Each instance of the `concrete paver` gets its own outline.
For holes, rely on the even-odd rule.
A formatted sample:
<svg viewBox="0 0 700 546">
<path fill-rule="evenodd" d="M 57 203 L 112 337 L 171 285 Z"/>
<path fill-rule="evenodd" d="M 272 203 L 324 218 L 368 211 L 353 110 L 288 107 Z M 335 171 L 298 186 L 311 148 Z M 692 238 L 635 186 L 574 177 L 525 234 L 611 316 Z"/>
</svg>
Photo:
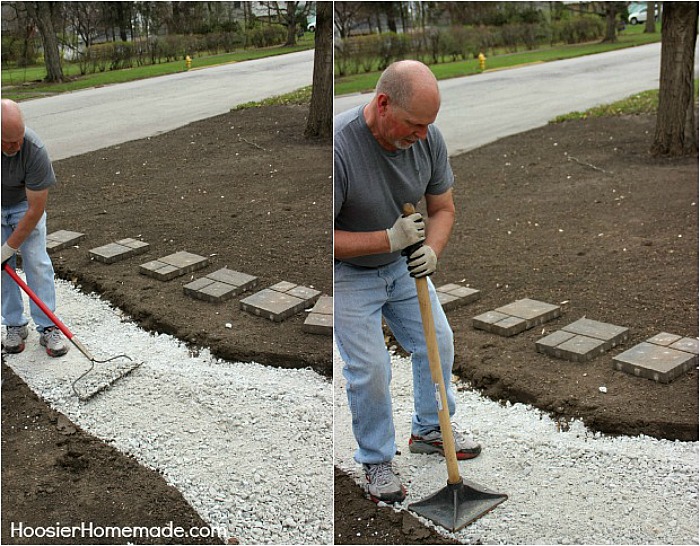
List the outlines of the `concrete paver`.
<svg viewBox="0 0 700 546">
<path fill-rule="evenodd" d="M 582 318 L 542 338 L 536 342 L 537 351 L 561 359 L 577 362 L 587 362 L 606 352 L 628 339 L 629 332 L 627 328 L 588 319 Z"/>
<path fill-rule="evenodd" d="M 190 272 L 206 267 L 209 263 L 207 258 L 184 251 L 182 251 L 142 264 L 139 268 L 140 273 L 163 281 L 167 281 Z"/>
<path fill-rule="evenodd" d="M 479 299 L 481 295 L 480 291 L 454 283 L 449 283 L 436 288 L 437 297 L 444 310 L 448 311 L 469 303 L 471 303 Z"/>
<path fill-rule="evenodd" d="M 268 319 L 276 322 L 280 322 L 313 305 L 321 295 L 320 291 L 285 281 L 282 281 L 268 288 L 251 295 L 240 301 L 240 306 L 242 310 Z"/>
<path fill-rule="evenodd" d="M 85 237 L 85 234 L 78 232 L 67 230 L 60 230 L 46 235 L 46 247 L 48 252 L 51 253 L 74 245 Z"/>
<path fill-rule="evenodd" d="M 613 358 L 613 367 L 628 374 L 653 380 L 662 383 L 669 383 L 686 372 L 698 366 L 698 340 L 694 338 L 685 338 L 666 333 L 661 333 L 637 345 Z"/>
<path fill-rule="evenodd" d="M 115 263 L 115 262 L 147 252 L 150 246 L 148 243 L 130 238 L 126 238 L 112 243 L 91 249 L 89 251 L 90 256 L 97 261 L 107 264 Z"/>
<path fill-rule="evenodd" d="M 232 298 L 254 287 L 258 281 L 257 277 L 225 268 L 223 268 L 185 285 L 183 289 L 186 294 L 194 298 L 216 303 L 222 302 Z"/>
<path fill-rule="evenodd" d="M 516 335 L 526 330 L 542 324 L 560 316 L 561 310 L 559 306 L 526 298 L 498 308 L 473 318 L 473 327 L 506 337 Z"/>
<path fill-rule="evenodd" d="M 302 326 L 302 330 L 308 333 L 324 335 L 333 335 L 333 297 L 322 294 L 317 301 Z"/>
</svg>

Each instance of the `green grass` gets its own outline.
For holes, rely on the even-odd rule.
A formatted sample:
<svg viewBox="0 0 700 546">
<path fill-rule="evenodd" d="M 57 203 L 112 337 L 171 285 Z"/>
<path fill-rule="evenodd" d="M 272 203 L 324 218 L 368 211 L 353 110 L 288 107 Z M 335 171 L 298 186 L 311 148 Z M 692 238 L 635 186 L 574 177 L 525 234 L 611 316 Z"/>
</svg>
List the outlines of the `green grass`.
<svg viewBox="0 0 700 546">
<path fill-rule="evenodd" d="M 566 59 L 621 49 L 660 41 L 660 33 L 650 34 L 643 34 L 643 25 L 638 25 L 634 27 L 629 26 L 619 37 L 616 44 L 606 44 L 597 42 L 577 45 L 561 45 L 549 48 L 519 53 L 509 53 L 490 55 L 486 61 L 486 70 L 502 69 L 530 63 L 543 62 Z M 372 72 L 344 77 L 336 77 L 334 91 L 335 95 L 373 91 L 381 71 Z M 481 72 L 476 58 L 465 61 L 461 61 L 431 65 L 431 69 L 438 79 L 445 79 L 466 76 Z"/>
<path fill-rule="evenodd" d="M 658 107 L 658 101 L 659 91 L 656 89 L 639 93 L 610 104 L 597 106 L 583 112 L 573 112 L 555 117 L 550 123 L 560 123 L 566 121 L 600 117 L 626 115 L 641 114 L 655 114 Z"/>
<path fill-rule="evenodd" d="M 549 122 L 551 123 L 559 123 L 572 120 L 580 120 L 590 118 L 604 117 L 625 115 L 656 114 L 658 109 L 659 89 L 654 89 L 635 94 L 616 102 L 605 105 L 599 105 L 582 112 L 577 111 L 558 116 Z M 699 83 L 697 79 L 694 81 L 695 93 L 694 91 L 696 104 L 699 96 Z"/>
<path fill-rule="evenodd" d="M 261 101 L 254 102 L 250 102 L 238 105 L 231 110 L 233 111 L 242 110 L 264 106 L 283 105 L 306 105 L 310 103 L 312 90 L 312 86 L 308 86 L 285 94 L 267 98 Z"/>
<path fill-rule="evenodd" d="M 41 81 L 47 73 L 42 65 L 25 69 L 14 69 L 2 70 L 2 97 L 18 101 L 88 88 L 108 85 L 181 72 L 185 71 L 185 64 L 183 60 L 172 62 L 98 73 L 80 76 L 78 65 L 70 63 L 64 63 L 64 75 L 72 79 L 64 83 L 48 84 Z M 313 36 L 307 33 L 295 47 L 279 47 L 248 50 L 226 54 L 197 57 L 192 58 L 192 70 L 215 65 L 251 60 L 294 52 L 313 48 Z"/>
</svg>

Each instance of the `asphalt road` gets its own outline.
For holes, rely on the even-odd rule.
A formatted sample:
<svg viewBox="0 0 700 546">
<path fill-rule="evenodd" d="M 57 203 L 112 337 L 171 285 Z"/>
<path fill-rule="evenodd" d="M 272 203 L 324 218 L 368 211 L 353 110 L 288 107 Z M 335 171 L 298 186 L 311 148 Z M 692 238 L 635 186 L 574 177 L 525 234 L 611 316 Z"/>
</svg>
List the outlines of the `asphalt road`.
<svg viewBox="0 0 700 546">
<path fill-rule="evenodd" d="M 612 52 L 559 61 L 531 65 L 441 81 L 442 107 L 436 122 L 445 137 L 450 155 L 456 155 L 507 136 L 545 125 L 557 115 L 584 110 L 596 105 L 612 102 L 642 91 L 659 87 L 660 43 Z M 371 94 L 356 94 L 335 98 L 336 113 L 370 101 Z"/>
<path fill-rule="evenodd" d="M 301 52 L 252 61 L 230 64 L 126 83 L 84 90 L 23 102 L 22 107 L 27 125 L 38 133 L 46 145 L 53 160 L 62 159 L 124 142 L 143 138 L 172 130 L 198 120 L 222 114 L 239 104 L 289 92 L 312 83 L 314 51 L 308 50 Z"/>
</svg>

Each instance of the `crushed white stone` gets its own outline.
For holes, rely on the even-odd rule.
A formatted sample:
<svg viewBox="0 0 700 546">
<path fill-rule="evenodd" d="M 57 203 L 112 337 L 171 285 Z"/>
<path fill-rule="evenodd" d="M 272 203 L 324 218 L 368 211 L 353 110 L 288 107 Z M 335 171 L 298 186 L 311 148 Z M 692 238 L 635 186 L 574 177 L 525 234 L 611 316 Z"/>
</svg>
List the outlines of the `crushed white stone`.
<svg viewBox="0 0 700 546">
<path fill-rule="evenodd" d="M 332 544 L 333 505 L 332 436 L 332 387 L 329 381 L 311 370 L 278 369 L 253 363 L 226 362 L 211 356 L 207 349 L 196 354 L 171 336 L 148 334 L 97 297 L 83 294 L 66 282 L 57 281 L 58 313 L 68 327 L 99 359 L 124 353 L 144 363 L 134 372 L 88 402 L 78 402 L 70 383 L 89 367 L 89 362 L 74 346 L 65 357 L 50 359 L 39 345 L 37 332 L 31 331 L 24 353 L 7 356 L 7 364 L 53 407 L 88 432 L 137 459 L 141 464 L 161 472 L 167 482 L 176 487 L 210 526 L 226 538 L 235 537 L 243 544 Z"/>
</svg>

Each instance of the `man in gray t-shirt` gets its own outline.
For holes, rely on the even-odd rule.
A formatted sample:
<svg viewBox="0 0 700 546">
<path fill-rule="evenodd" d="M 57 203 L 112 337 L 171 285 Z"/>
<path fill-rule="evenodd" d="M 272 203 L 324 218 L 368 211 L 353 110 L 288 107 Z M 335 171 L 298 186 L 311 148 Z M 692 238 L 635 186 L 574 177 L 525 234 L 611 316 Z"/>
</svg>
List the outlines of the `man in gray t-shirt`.
<svg viewBox="0 0 700 546">
<path fill-rule="evenodd" d="M 402 501 L 406 493 L 390 463 L 397 451 L 390 393 L 391 364 L 382 329 L 383 318 L 403 348 L 411 353 L 413 372 L 414 410 L 409 450 L 418 453 L 443 453 L 433 382 L 431 378 L 415 284 L 411 277 L 428 276 L 436 270 L 438 258 L 446 246 L 454 223 L 455 209 L 452 194 L 454 179 L 443 138 L 434 123 L 440 107 L 440 94 L 435 77 L 425 65 L 416 61 L 401 61 L 391 65 L 381 76 L 371 103 L 336 116 L 334 132 L 334 334 L 344 365 L 343 371 L 355 438 L 359 445 L 354 458 L 364 466 L 370 495 L 379 501 L 392 502 Z M 454 356 L 452 332 L 431 283 L 428 279 L 439 349 L 445 382 L 449 387 Z M 455 440 L 458 459 L 474 458 L 480 453 L 480 445 L 456 431 Z M 415 204 L 425 198 L 426 220 L 418 213 L 403 218 L 401 209 L 405 203 Z M 455 413 L 454 392 L 448 387 L 447 397 L 450 415 Z"/>
<path fill-rule="evenodd" d="M 49 156 L 41 140 L 31 129 L 26 128 L 20 108 L 15 102 L 4 98 L 1 102 L 2 124 L 2 263 L 3 269 L 1 281 L 2 297 L 2 321 L 7 330 L 2 345 L 4 353 L 18 353 L 24 350 L 28 332 L 20 288 L 4 270 L 5 264 L 15 267 L 15 254 L 20 250 L 27 284 L 51 311 L 55 310 L 54 270 L 46 249 L 46 215 L 45 210 L 49 188 L 55 185 L 56 180 Z M 49 355 L 55 357 L 65 354 L 68 350 L 68 345 L 58 329 L 36 304 L 30 301 L 30 312 L 40 336 L 39 341 Z"/>
</svg>

